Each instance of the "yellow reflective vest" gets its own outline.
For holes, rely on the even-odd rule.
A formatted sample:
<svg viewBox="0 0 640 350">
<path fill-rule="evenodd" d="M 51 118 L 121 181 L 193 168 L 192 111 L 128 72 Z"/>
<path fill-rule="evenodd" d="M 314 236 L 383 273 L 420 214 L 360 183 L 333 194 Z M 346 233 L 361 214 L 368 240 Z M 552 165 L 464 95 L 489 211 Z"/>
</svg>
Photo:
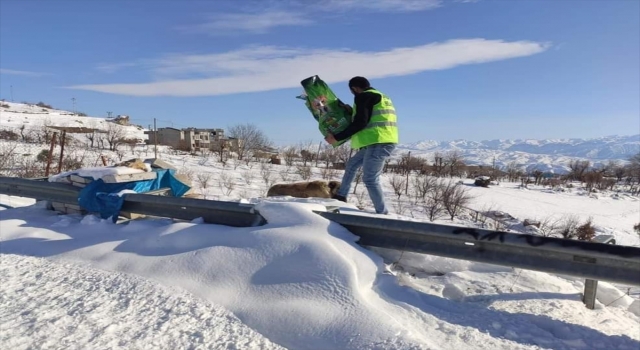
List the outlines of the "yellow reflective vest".
<svg viewBox="0 0 640 350">
<path fill-rule="evenodd" d="M 398 143 L 399 139 L 398 135 L 397 118 L 392 101 L 384 94 L 374 89 L 367 90 L 365 91 L 381 95 L 381 101 L 373 107 L 370 121 L 362 130 L 354 134 L 351 138 L 351 147 L 356 150 L 369 145 L 381 143 Z M 352 121 L 355 116 L 357 108 L 354 101 L 352 116 Z"/>
</svg>

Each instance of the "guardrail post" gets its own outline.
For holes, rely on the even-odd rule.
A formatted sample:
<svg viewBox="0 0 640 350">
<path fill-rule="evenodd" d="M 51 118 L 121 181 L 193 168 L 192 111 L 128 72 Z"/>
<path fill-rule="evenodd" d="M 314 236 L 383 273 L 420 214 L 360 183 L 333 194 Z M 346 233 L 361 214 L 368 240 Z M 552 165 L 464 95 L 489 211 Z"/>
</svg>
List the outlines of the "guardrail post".
<svg viewBox="0 0 640 350">
<path fill-rule="evenodd" d="M 595 306 L 597 292 L 597 288 L 598 280 L 586 279 L 585 282 L 585 286 L 584 290 L 583 301 L 587 308 L 593 310 Z"/>
</svg>

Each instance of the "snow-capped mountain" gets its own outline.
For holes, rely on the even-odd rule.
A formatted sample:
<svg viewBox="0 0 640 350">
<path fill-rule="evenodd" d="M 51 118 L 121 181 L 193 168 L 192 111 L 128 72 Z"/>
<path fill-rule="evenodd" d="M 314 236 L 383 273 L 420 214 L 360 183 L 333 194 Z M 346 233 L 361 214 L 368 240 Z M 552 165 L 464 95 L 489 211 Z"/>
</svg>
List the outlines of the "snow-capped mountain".
<svg viewBox="0 0 640 350">
<path fill-rule="evenodd" d="M 625 136 L 608 136 L 590 139 L 550 139 L 546 140 L 526 139 L 518 139 L 512 140 L 502 139 L 479 141 L 457 140 L 440 142 L 431 140 L 399 145 L 398 152 L 403 153 L 411 151 L 411 155 L 430 158 L 436 153 L 444 153 L 454 150 L 459 151 L 462 155 L 465 163 L 471 165 L 490 165 L 494 163 L 503 166 L 512 162 L 527 169 L 538 169 L 558 173 L 566 172 L 569 161 L 573 159 L 590 160 L 595 165 L 615 161 L 626 163 L 630 157 L 640 152 L 640 134 Z"/>
</svg>

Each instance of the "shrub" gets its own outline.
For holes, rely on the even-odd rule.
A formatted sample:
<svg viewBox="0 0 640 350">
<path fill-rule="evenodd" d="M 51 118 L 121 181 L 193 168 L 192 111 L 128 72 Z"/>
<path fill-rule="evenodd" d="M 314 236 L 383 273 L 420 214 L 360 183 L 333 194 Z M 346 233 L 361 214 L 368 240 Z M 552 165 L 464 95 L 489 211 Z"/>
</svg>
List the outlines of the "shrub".
<svg viewBox="0 0 640 350">
<path fill-rule="evenodd" d="M 576 228 L 576 236 L 578 240 L 590 241 L 595 235 L 596 234 L 595 229 L 592 224 L 592 220 L 590 217 L 585 223 L 581 225 Z"/>
<path fill-rule="evenodd" d="M 62 163 L 62 167 L 63 171 L 70 171 L 82 168 L 83 167 L 83 163 L 81 159 L 77 157 L 70 156 L 66 156 L 68 157 L 65 157 Z"/>
<path fill-rule="evenodd" d="M 560 221 L 557 227 L 557 233 L 566 239 L 570 239 L 576 237 L 576 231 L 580 222 L 576 216 L 570 215 L 560 220 Z"/>
<path fill-rule="evenodd" d="M 50 105 L 44 103 L 44 102 L 41 101 L 37 103 L 36 106 L 44 108 L 52 109 L 54 108 Z"/>
<path fill-rule="evenodd" d="M 635 227 L 633 227 L 635 231 L 639 236 L 640 234 L 640 223 L 637 224 L 633 226 Z"/>
<path fill-rule="evenodd" d="M 10 130 L 0 130 L 0 139 L 5 140 L 15 141 L 19 139 L 19 135 L 15 132 Z"/>
<path fill-rule="evenodd" d="M 306 165 L 300 165 L 298 166 L 297 167 L 297 172 L 304 181 L 305 179 L 305 181 L 310 179 L 312 174 L 312 170 L 310 166 Z"/>
<path fill-rule="evenodd" d="M 49 150 L 45 149 L 42 149 L 38 154 L 35 159 L 39 162 L 47 162 L 49 155 Z"/>
</svg>

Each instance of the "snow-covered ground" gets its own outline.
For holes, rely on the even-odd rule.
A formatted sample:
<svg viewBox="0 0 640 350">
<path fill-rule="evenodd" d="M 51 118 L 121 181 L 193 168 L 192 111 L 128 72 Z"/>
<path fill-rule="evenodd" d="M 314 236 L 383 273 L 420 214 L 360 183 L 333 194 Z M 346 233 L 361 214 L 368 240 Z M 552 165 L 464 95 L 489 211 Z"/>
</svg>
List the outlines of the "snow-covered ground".
<svg viewBox="0 0 640 350">
<path fill-rule="evenodd" d="M 389 273 L 380 254 L 358 246 L 354 235 L 310 211 L 325 209 L 316 200 L 264 201 L 256 206 L 269 223 L 262 227 L 236 228 L 192 222 L 173 222 L 167 219 L 141 220 L 119 225 L 91 216 L 61 215 L 33 206 L 2 211 L 2 288 L 2 342 L 14 348 L 51 347 L 94 348 L 107 345 L 114 348 L 149 347 L 268 348 L 272 342 L 290 349 L 637 349 L 640 344 L 639 303 L 610 284 L 601 282 L 597 310 L 586 310 L 580 299 L 582 281 L 541 273 L 406 253 L 400 261 L 406 272 Z M 398 252 L 381 252 L 385 256 L 396 259 Z"/>
<path fill-rule="evenodd" d="M 144 134 L 145 129 L 141 127 L 132 125 L 122 126 L 112 122 L 105 118 L 88 116 L 81 116 L 72 112 L 61 110 L 45 108 L 34 105 L 20 103 L 6 102 L 1 102 L 1 104 L 9 107 L 0 107 L 0 125 L 4 129 L 8 129 L 13 130 L 19 133 L 19 129 L 24 127 L 24 133 L 27 134 L 39 131 L 45 126 L 64 127 L 81 127 L 98 129 L 105 133 L 117 133 L 118 137 L 143 140 L 148 138 Z M 82 134 L 77 137 L 82 139 Z"/>
<path fill-rule="evenodd" d="M 588 310 L 580 300 L 584 281 L 570 277 L 391 250 L 362 248 L 348 230 L 311 212 L 339 204 L 346 214 L 374 215 L 356 211 L 356 203 L 372 210 L 362 183 L 346 203 L 319 199 L 263 198 L 270 184 L 302 180 L 295 166 L 228 161 L 224 166 L 213 156 L 191 156 L 160 149 L 159 156 L 193 179 L 195 192 L 207 199 L 252 202 L 269 223 L 262 227 L 236 228 L 202 223 L 146 218 L 119 224 L 93 216 L 58 215 L 32 200 L 1 195 L 0 220 L 0 345 L 4 348 L 130 349 L 135 348 L 172 349 L 194 348 L 237 349 L 604 349 L 640 349 L 640 305 L 638 289 L 600 281 L 596 310 Z M 469 207 L 480 211 L 490 208 L 513 215 L 515 222 L 573 213 L 582 220 L 592 217 L 598 233 L 614 234 L 618 244 L 640 246 L 640 238 L 631 227 L 640 220 L 639 198 L 602 191 L 596 200 L 577 188 L 561 193 L 532 185 L 527 191 L 510 182 L 485 188 L 471 186 L 471 179 L 460 179 L 474 198 Z M 383 174 L 382 185 L 394 211 L 389 217 L 428 222 L 425 212 L 406 195 L 398 200 L 390 184 L 391 174 Z M 452 220 L 442 216 L 435 223 L 474 226 L 480 225 L 467 213 Z M 321 168 L 312 168 L 311 179 L 340 179 L 342 173 L 325 174 Z M 141 146 L 124 157 L 153 157 L 153 148 Z M 35 154 L 36 146 L 19 143 L 20 152 Z M 87 157 L 87 166 L 95 166 L 93 157 Z M 517 233 L 522 227 L 516 224 L 511 229 Z"/>
</svg>

